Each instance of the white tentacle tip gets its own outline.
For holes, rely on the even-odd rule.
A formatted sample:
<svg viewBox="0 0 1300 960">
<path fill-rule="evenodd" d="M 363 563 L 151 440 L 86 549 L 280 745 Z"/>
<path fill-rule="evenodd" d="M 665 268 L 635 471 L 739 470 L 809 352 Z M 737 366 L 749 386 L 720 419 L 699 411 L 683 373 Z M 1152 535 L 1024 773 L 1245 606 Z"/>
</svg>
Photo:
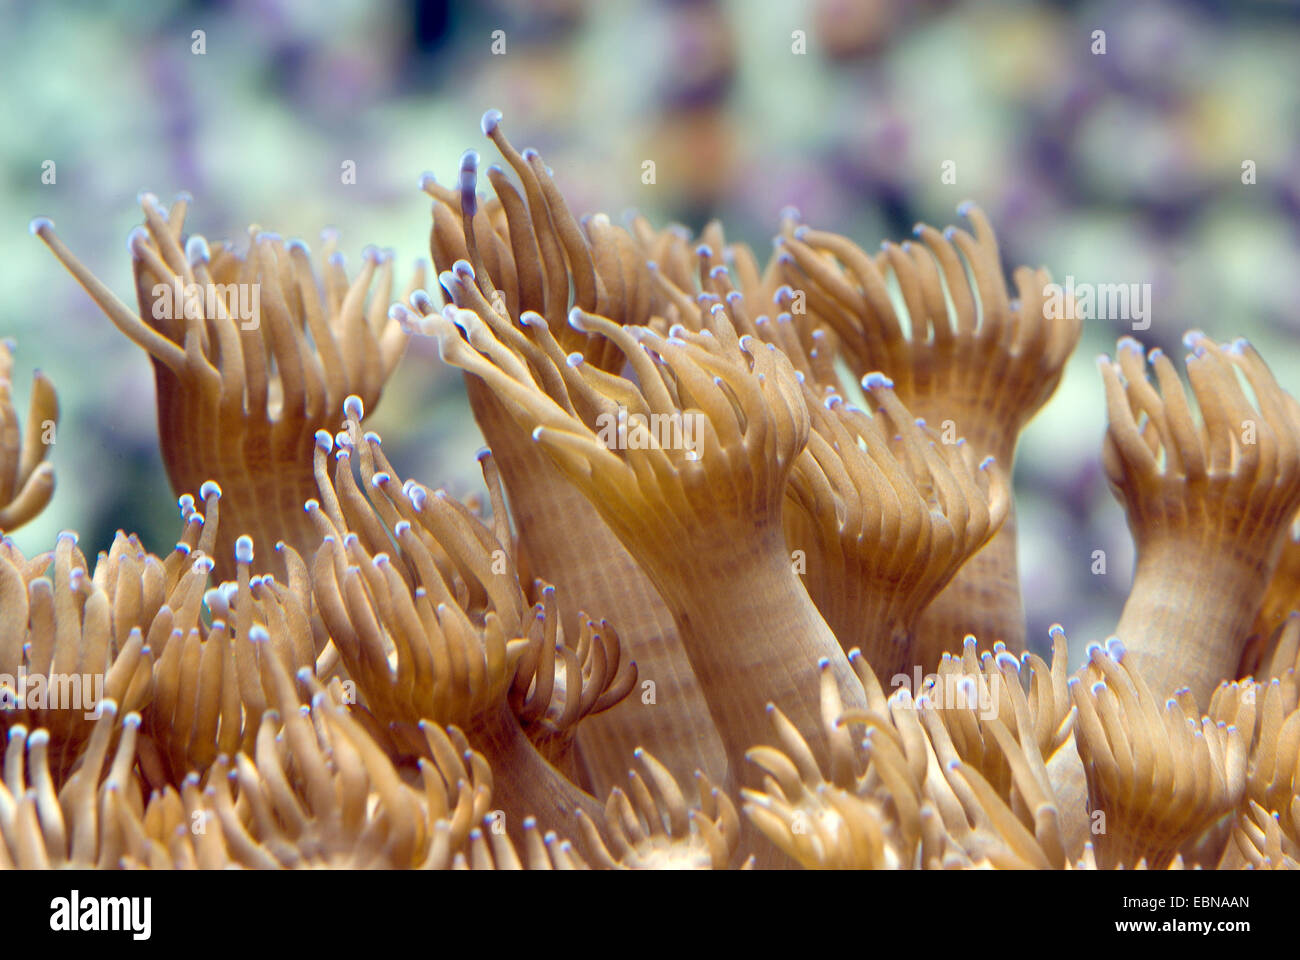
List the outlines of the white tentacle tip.
<svg viewBox="0 0 1300 960">
<path fill-rule="evenodd" d="M 192 267 L 200 263 L 206 264 L 210 262 L 211 257 L 209 245 L 203 236 L 196 234 L 189 237 L 185 246 L 186 259 Z"/>
</svg>

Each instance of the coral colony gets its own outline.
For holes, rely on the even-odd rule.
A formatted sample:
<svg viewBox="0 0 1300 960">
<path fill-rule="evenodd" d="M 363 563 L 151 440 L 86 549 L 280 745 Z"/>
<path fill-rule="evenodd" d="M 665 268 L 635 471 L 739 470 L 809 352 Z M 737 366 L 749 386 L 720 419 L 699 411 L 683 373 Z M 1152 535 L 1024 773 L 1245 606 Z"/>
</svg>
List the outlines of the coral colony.
<svg viewBox="0 0 1300 960">
<path fill-rule="evenodd" d="M 400 290 L 391 255 L 370 247 L 351 275 L 327 235 L 324 251 L 254 228 L 239 249 L 187 231 L 190 198 L 140 197 L 143 220 L 128 241 L 138 305 L 123 304 L 39 218 L 30 228 L 154 367 L 161 455 L 180 503 L 179 540 L 159 555 L 124 531 L 90 562 L 71 531 L 35 557 L 0 539 L 0 721 L 7 735 L 0 798 L 0 865 L 21 867 L 778 868 L 1295 868 L 1300 851 L 1300 545 L 1291 534 L 1300 504 L 1300 410 L 1250 344 L 1187 334 L 1186 388 L 1172 359 L 1127 337 L 1099 364 L 1109 423 L 1100 458 L 1137 543 L 1136 578 L 1114 636 L 1088 646 L 1082 669 L 1069 673 L 1065 632 L 1052 628 L 1050 662 L 1027 651 L 1010 480 L 1020 430 L 1052 396 L 1082 330 L 1075 286 L 1021 265 L 1009 292 L 995 234 L 979 207 L 962 204 L 963 227 L 916 226 L 913 238 L 867 251 L 786 211 L 767 262 L 711 224 L 697 238 L 635 218 L 622 228 L 601 214 L 575 219 L 535 150 L 516 151 L 493 110 L 482 125 L 504 162 L 485 169 L 494 196 L 479 197 L 479 155 L 466 153 L 454 187 L 426 175 L 435 284 L 420 267 Z M 365 423 L 411 338 L 433 338 L 444 363 L 459 369 L 486 447 L 479 457 L 488 500 L 463 502 L 402 474 Z M 55 483 L 44 439 L 59 417 L 54 387 L 36 374 L 24 429 L 13 410 L 11 345 L 0 345 L 0 529 L 14 530 L 46 507 Z"/>
</svg>

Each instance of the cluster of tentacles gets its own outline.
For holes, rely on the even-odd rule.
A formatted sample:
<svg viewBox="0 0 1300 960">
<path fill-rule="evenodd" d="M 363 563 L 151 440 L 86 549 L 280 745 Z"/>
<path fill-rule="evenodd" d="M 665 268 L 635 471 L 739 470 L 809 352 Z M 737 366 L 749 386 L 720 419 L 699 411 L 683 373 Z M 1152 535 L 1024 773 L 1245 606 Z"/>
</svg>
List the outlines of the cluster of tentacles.
<svg viewBox="0 0 1300 960">
<path fill-rule="evenodd" d="M 1109 423 L 1101 458 L 1137 543 L 1136 580 L 1118 626 L 1070 675 L 1064 630 L 1054 626 L 1047 660 L 1026 645 L 1010 481 L 1019 432 L 1055 391 L 1081 327 L 1044 309 L 1046 270 L 1019 267 L 1009 294 L 995 233 L 978 207 L 959 208 L 970 228 L 917 226 L 913 239 L 869 252 L 786 211 L 766 264 L 712 223 L 700 233 L 572 215 L 540 155 L 512 147 L 495 111 L 482 122 L 505 164 L 486 167 L 493 196 L 478 194 L 479 155 L 467 152 L 453 187 L 420 178 L 432 205 L 433 291 L 422 266 L 394 304 L 392 255 L 369 248 L 352 280 L 329 235 L 323 263 L 302 242 L 251 229 L 245 250 L 186 234 L 187 196 L 166 207 L 142 194 L 143 224 L 129 238 L 138 308 L 126 306 L 38 218 L 31 227 L 155 368 L 161 453 L 179 500 L 181 537 L 157 555 L 124 531 L 91 563 L 70 531 L 32 557 L 0 538 L 0 865 L 21 867 L 562 869 L 1295 867 L 1300 861 L 1300 489 L 1300 411 L 1249 344 L 1188 334 L 1187 392 L 1171 360 L 1127 338 L 1101 366 Z M 435 337 L 443 362 L 459 370 L 487 446 L 479 458 L 488 496 L 463 500 L 400 474 L 365 421 L 411 337 Z M 45 508 L 53 491 L 54 389 L 37 374 L 24 432 L 11 400 L 12 348 L 0 344 L 0 529 L 13 530 Z"/>
</svg>

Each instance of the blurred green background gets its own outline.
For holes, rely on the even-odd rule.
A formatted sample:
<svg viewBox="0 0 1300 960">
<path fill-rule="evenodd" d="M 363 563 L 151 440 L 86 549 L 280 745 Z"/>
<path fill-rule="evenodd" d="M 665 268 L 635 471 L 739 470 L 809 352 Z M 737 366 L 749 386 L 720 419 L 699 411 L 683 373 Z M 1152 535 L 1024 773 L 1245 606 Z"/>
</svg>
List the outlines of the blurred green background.
<svg viewBox="0 0 1300 960">
<path fill-rule="evenodd" d="M 50 509 L 14 537 L 27 553 L 48 548 L 60 528 L 78 529 L 87 553 L 106 547 L 117 527 L 138 531 L 155 552 L 174 543 L 179 523 L 157 452 L 152 379 L 145 355 L 122 338 L 26 227 L 33 215 L 51 216 L 71 248 L 127 301 L 134 303 L 125 235 L 138 222 L 137 191 L 194 194 L 189 228 L 210 238 L 237 237 L 251 223 L 311 242 L 325 225 L 338 227 L 353 265 L 367 242 L 395 248 L 403 268 L 427 253 L 429 203 L 415 185 L 423 169 L 453 183 L 459 153 L 471 146 L 496 161 L 477 124 L 485 108 L 499 107 L 514 143 L 540 148 L 576 213 L 638 209 L 658 224 L 723 219 L 730 235 L 766 251 L 782 205 L 798 205 L 806 221 L 847 234 L 866 247 L 905 236 L 916 219 L 948 224 L 960 199 L 977 199 L 999 229 L 1006 266 L 1045 263 L 1059 281 L 1152 284 L 1153 325 L 1139 338 L 1181 357 L 1180 336 L 1195 327 L 1219 339 L 1249 336 L 1289 388 L 1300 389 L 1295 278 L 1300 276 L 1300 9 L 1294 3 L 928 2 L 921 0 L 498 0 L 478 3 L 273 0 L 84 4 L 4 2 L 0 49 L 4 152 L 0 199 L 0 334 L 18 339 L 15 393 L 25 399 L 31 368 L 43 368 L 56 383 L 64 413 L 53 458 L 60 484 Z M 1016 474 L 1022 573 L 1034 641 L 1058 620 L 1076 642 L 1104 638 L 1115 623 L 1132 575 L 1131 539 L 1097 464 L 1104 419 L 1095 357 L 1128 330 L 1122 322 L 1090 321 L 1059 393 L 1026 433 Z M 428 343 L 415 343 L 371 420 L 402 473 L 462 494 L 480 487 L 473 453 L 480 442 L 456 375 L 443 368 Z M 1096 549 L 1107 552 L 1107 575 L 1090 573 Z M 341 163 L 356 162 L 356 184 L 341 183 Z M 656 161 L 656 184 L 641 183 L 644 160 Z M 1256 163 L 1257 183 L 1241 183 L 1244 160 Z M 42 184 L 43 163 L 53 160 L 57 182 Z M 505 54 L 491 53 L 495 30 L 504 30 Z M 956 184 L 941 181 L 944 162 L 955 163 Z M 1106 54 L 1095 54 L 1095 30 L 1105 31 Z"/>
</svg>

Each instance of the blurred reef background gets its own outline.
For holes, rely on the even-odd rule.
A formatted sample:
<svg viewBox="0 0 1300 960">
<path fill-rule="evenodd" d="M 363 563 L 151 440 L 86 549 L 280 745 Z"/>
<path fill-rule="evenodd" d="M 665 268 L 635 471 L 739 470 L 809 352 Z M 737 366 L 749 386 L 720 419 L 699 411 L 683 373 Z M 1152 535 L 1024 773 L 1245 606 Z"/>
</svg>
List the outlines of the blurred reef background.
<svg viewBox="0 0 1300 960">
<path fill-rule="evenodd" d="M 134 305 L 126 234 L 140 219 L 137 191 L 194 194 L 188 228 L 212 239 L 240 237 L 250 223 L 313 242 L 323 227 L 338 227 L 351 265 L 367 243 L 395 249 L 401 273 L 428 252 L 429 202 L 416 185 L 424 169 L 450 184 L 466 147 L 497 160 L 478 127 L 484 109 L 501 108 L 513 142 L 541 150 L 576 213 L 640 210 L 655 223 L 724 221 L 729 236 L 767 250 L 781 207 L 793 203 L 809 223 L 846 234 L 865 247 L 906 236 L 915 220 L 952 223 L 959 200 L 978 200 L 999 231 L 1005 266 L 1046 264 L 1057 281 L 1151 284 L 1152 324 L 1138 339 L 1181 357 L 1185 330 L 1252 339 L 1292 394 L 1300 392 L 1300 304 L 1300 5 L 1287 2 L 991 2 L 987 0 L 485 0 L 475 3 L 381 0 L 47 3 L 2 0 L 3 130 L 0 335 L 16 338 L 15 385 L 22 415 L 33 367 L 54 379 L 64 412 L 53 454 L 59 486 L 51 507 L 14 537 L 27 553 L 51 547 L 58 529 L 77 529 L 88 554 L 107 547 L 117 527 L 139 531 L 152 551 L 167 550 L 180 527 L 157 449 L 152 376 L 147 357 L 118 333 L 26 226 L 33 215 L 50 216 L 76 254 Z M 1130 330 L 1127 322 L 1091 320 L 1059 392 L 1025 434 L 1016 471 L 1022 575 L 1032 640 L 1039 645 L 1053 620 L 1084 641 L 1112 631 L 1130 581 L 1133 547 L 1098 463 L 1105 414 L 1094 358 Z M 473 453 L 481 443 L 457 374 L 441 366 L 430 343 L 414 343 L 371 421 L 402 473 L 463 495 L 481 486 Z M 1106 575 L 1093 574 L 1095 550 L 1106 551 Z M 655 184 L 642 183 L 643 161 L 655 160 Z M 356 183 L 341 182 L 344 162 L 355 162 Z M 1243 184 L 1243 162 L 1254 162 L 1256 183 Z M 940 177 L 945 162 L 954 163 L 956 184 Z M 54 161 L 55 183 L 42 182 L 46 161 Z"/>
</svg>

